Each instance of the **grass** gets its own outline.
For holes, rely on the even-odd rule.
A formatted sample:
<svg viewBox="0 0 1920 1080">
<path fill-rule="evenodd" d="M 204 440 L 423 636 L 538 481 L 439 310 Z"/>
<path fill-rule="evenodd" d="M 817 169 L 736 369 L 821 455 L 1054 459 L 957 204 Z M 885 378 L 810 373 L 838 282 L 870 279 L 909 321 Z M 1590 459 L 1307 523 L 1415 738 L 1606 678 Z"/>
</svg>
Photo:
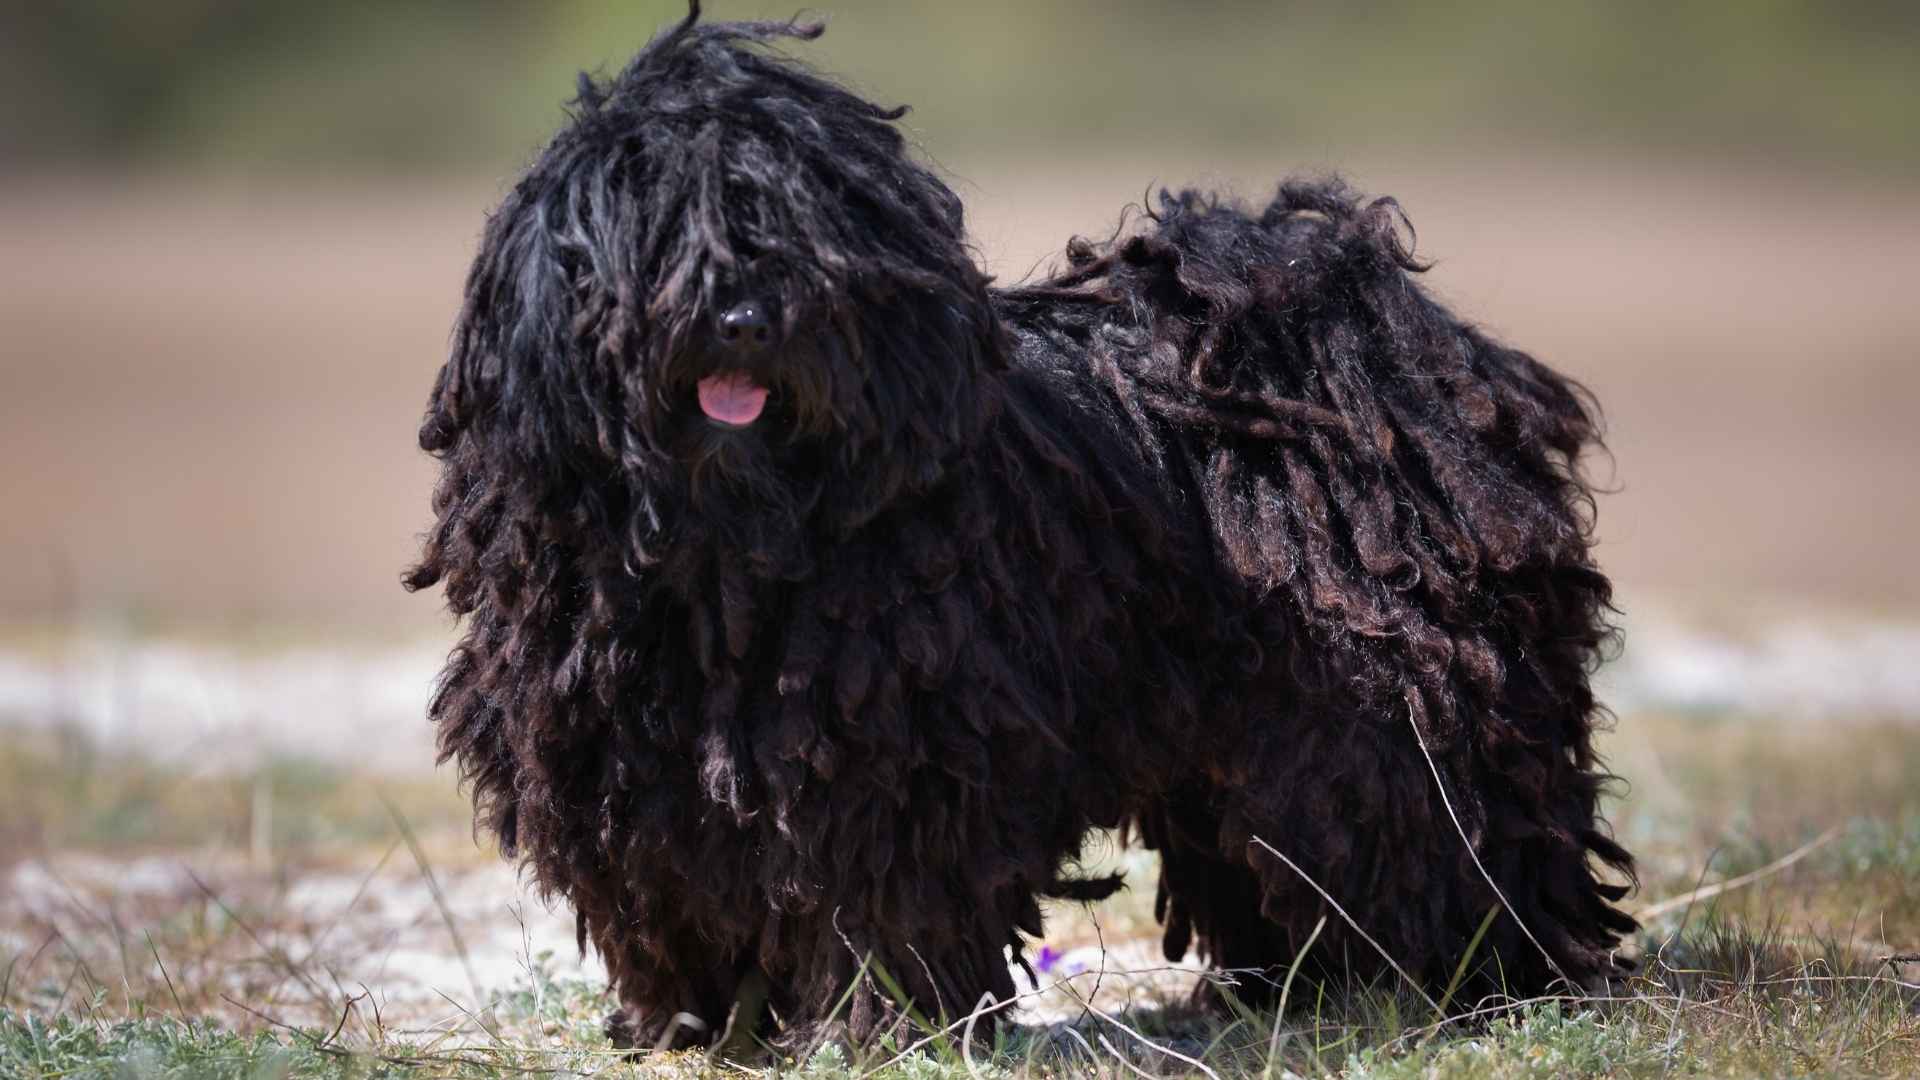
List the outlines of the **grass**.
<svg viewBox="0 0 1920 1080">
<path fill-rule="evenodd" d="M 408 931 L 438 934 L 442 952 L 489 916 L 457 911 L 462 875 L 482 873 L 462 805 L 446 779 L 372 779 L 294 762 L 271 763 L 252 776 L 213 776 L 109 755 L 60 737 L 13 737 L 0 752 L 0 782 L 7 785 L 0 872 L 37 886 L 0 889 L 0 1077 L 299 1077 L 731 1076 L 749 1072 L 823 1078 L 1288 1076 L 1409 1077 L 1920 1075 L 1920 964 L 1899 960 L 1920 945 L 1920 735 L 1892 723 L 1826 729 L 1757 717 L 1632 716 L 1609 742 L 1614 769 L 1636 781 L 1611 810 L 1620 834 L 1645 857 L 1642 905 L 1746 874 L 1754 881 L 1654 918 L 1637 942 L 1639 972 L 1603 999 L 1499 1002 L 1446 1022 L 1422 999 L 1391 985 L 1329 989 L 1293 983 L 1284 1014 L 1242 1008 L 1227 987 L 1225 1013 L 1197 1013 L 1183 1004 L 1192 975 L 1176 971 L 1136 980 L 1057 969 L 1041 1010 L 967 1048 L 963 1022 L 917 1021 L 865 1045 L 832 1045 L 744 1070 L 687 1052 L 626 1059 L 609 1051 L 598 1029 L 609 1002 L 598 980 L 582 977 L 572 955 L 523 944 L 509 977 L 450 978 L 435 1000 L 400 1002 L 353 977 L 351 959 L 375 944 L 346 912 L 379 904 L 430 873 L 437 882 Z M 1092 862 L 1125 870 L 1136 887 L 1096 909 L 1055 908 L 1045 946 L 1061 954 L 1103 943 L 1117 956 L 1149 955 L 1152 860 L 1108 845 Z M 145 891 L 111 872 L 90 877 L 75 867 L 139 868 L 160 857 L 187 864 L 192 880 Z M 304 887 L 335 878 L 357 882 L 355 892 L 317 907 L 290 899 Z M 265 789 L 273 807 L 263 846 L 257 816 Z"/>
<path fill-rule="evenodd" d="M 1859 160 L 1912 170 L 1920 150 L 1908 113 L 1920 80 L 1911 61 L 1918 24 L 1904 5 L 1704 2 L 1660 9 L 1656 33 L 1646 11 L 1630 5 L 1489 0 L 1434 6 L 1402 0 L 1274 5 L 1218 0 L 1196 5 L 1120 2 L 901 4 L 856 0 L 810 5 L 771 0 L 708 3 L 715 16 L 786 19 L 804 8 L 834 24 L 823 43 L 802 51 L 885 102 L 907 101 L 935 146 L 1112 145 L 1117 117 L 1134 141 L 1267 145 L 1502 138 L 1610 141 L 1683 150 L 1788 149 L 1815 161 Z M 540 142 L 579 68 L 617 67 L 657 29 L 685 13 L 683 0 L 525 6 L 505 0 L 423 0 L 400 9 L 367 0 L 318 5 L 290 0 L 258 0 L 235 9 L 74 0 L 18 27 L 0 49 L 22 98 L 38 106 L 15 120 L 26 151 L 289 166 L 334 162 L 385 165 L 513 161 Z"/>
<path fill-rule="evenodd" d="M 372 779 L 324 762 L 274 758 L 249 771 L 193 767 L 191 751 L 175 761 L 108 752 L 70 731 L 8 731 L 0 742 L 0 791 L 6 791 L 5 813 L 0 818 L 0 863 L 23 853 L 78 850 L 120 856 L 193 847 L 240 850 L 260 846 L 296 862 L 358 855 L 363 847 L 394 837 L 393 815 L 383 800 L 391 801 L 415 827 L 437 838 L 446 857 L 469 853 L 470 810 L 447 776 L 426 775 Z"/>
</svg>

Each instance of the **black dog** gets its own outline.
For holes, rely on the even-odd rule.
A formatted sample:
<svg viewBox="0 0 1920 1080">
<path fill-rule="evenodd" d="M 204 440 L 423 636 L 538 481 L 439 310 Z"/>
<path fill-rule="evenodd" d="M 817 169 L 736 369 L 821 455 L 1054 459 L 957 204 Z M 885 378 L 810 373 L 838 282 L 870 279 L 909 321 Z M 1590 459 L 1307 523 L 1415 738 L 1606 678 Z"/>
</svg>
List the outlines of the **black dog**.
<svg viewBox="0 0 1920 1080">
<path fill-rule="evenodd" d="M 1289 183 L 1257 214 L 1190 192 L 1163 196 L 1143 228 L 1104 244 L 1073 243 L 1063 272 L 1035 286 L 994 290 L 969 253 L 959 199 L 909 152 L 886 111 L 767 51 L 817 26 L 696 23 L 697 9 L 606 84 L 584 78 L 572 118 L 490 219 L 419 441 L 445 464 L 414 589 L 440 583 L 467 627 L 432 706 L 443 755 L 458 761 L 486 826 L 545 890 L 569 901 L 618 988 L 617 1037 L 639 1046 L 711 1038 L 737 999 L 761 997 L 790 1036 L 826 1022 L 863 965 L 882 968 L 919 1011 L 955 1016 L 1016 992 L 1008 963 L 1040 929 L 1040 897 L 1099 898 L 1118 884 L 1068 875 L 1090 829 L 1133 830 L 1160 854 L 1165 950 L 1236 970 L 1284 967 L 1338 902 L 1305 962 L 1319 977 L 1393 978 L 1383 952 L 1416 981 L 1445 985 L 1489 914 L 1473 986 L 1519 994 L 1604 978 L 1627 919 L 1588 860 L 1629 872 L 1630 857 L 1603 833 L 1588 675 L 1608 637 L 1609 584 L 1591 560 L 1590 495 L 1577 469 L 1597 425 L 1578 385 L 1455 319 L 1417 287 L 1394 203 L 1360 201 L 1336 184 Z M 904 1005 L 869 974 L 842 1015 L 857 1039 L 900 1016 Z"/>
</svg>

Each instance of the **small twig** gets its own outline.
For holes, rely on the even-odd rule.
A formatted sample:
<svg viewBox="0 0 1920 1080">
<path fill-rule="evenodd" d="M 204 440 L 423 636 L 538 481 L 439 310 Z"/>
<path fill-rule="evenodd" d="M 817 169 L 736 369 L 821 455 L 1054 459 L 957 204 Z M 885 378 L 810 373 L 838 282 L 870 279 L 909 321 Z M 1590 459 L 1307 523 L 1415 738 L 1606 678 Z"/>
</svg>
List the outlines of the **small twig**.
<svg viewBox="0 0 1920 1080">
<path fill-rule="evenodd" d="M 976 1016 L 989 1015 L 1011 1007 L 1025 1000 L 1040 997 L 1065 987 L 1070 990 L 1076 980 L 1096 975 L 1092 969 L 1060 976 L 1045 986 L 1000 1000 L 987 1007 L 976 1006 L 975 1011 L 950 1023 L 939 1031 L 919 1039 L 879 1065 L 858 1074 L 858 1080 L 865 1080 L 932 1044 L 940 1038 L 965 1028 Z M 1176 971 L 1190 973 L 1191 969 L 1170 964 L 1151 967 L 1134 969 L 1113 974 L 1141 975 Z M 1232 970 L 1256 970 L 1252 969 L 1227 969 Z"/>
<path fill-rule="evenodd" d="M 380 1011 L 380 1002 L 363 982 L 360 986 L 373 1013 L 372 1027 L 366 1031 L 375 1046 L 385 1045 L 387 1041 L 387 1029 Z M 362 1028 L 366 1029 L 366 1020 L 362 1018 Z"/>
<path fill-rule="evenodd" d="M 343 1030 L 348 1018 L 352 1013 L 357 1002 L 358 997 L 349 997 L 345 1002 L 340 1018 L 334 1029 L 320 1045 L 325 1046 L 333 1044 Z"/>
<path fill-rule="evenodd" d="M 1160 1078 L 1143 1070 L 1126 1059 L 1107 1039 L 1104 1035 L 1096 1035 L 1097 1039 L 1103 1047 L 1107 1049 L 1121 1065 L 1130 1071 L 1148 1080 L 1162 1080 Z"/>
<path fill-rule="evenodd" d="M 405 1068 L 418 1068 L 424 1065 L 442 1064 L 485 1068 L 495 1071 L 526 1075 L 551 1076 L 556 1075 L 579 1076 L 578 1069 L 571 1067 L 525 1066 L 460 1051 L 445 1053 L 431 1052 L 412 1055 L 396 1055 L 378 1052 L 362 1052 L 328 1044 L 310 1032 L 247 1005 L 223 993 L 220 997 L 229 1004 L 275 1028 L 283 1030 L 303 1041 L 314 1050 L 340 1060 L 367 1059 Z M 624 1061 L 625 1052 L 617 1051 L 602 1055 Z M 536 1054 L 552 1052 L 529 1048 L 521 1052 Z"/>
<path fill-rule="evenodd" d="M 1057 981 L 1044 990 L 1031 991 L 1026 994 L 1017 994 L 1003 1001 L 995 1000 L 991 992 L 985 993 L 972 1011 L 941 1029 L 914 1042 L 880 1065 L 859 1074 L 858 1080 L 862 1080 L 882 1071 L 953 1032 L 964 1029 L 963 1039 L 970 1044 L 974 1023 L 979 1016 L 991 1014 L 1012 1006 L 1027 997 L 1036 996 L 1060 985 Z M 963 1044 L 963 1058 L 969 1052 Z"/>
<path fill-rule="evenodd" d="M 1097 1064 L 1099 1059 L 1091 1044 L 1071 1026 L 1062 1026 L 1057 1029 L 1057 1033 L 1067 1036 L 1077 1042 L 1086 1053 L 1090 1062 Z"/>
<path fill-rule="evenodd" d="M 1498 994 L 1499 1004 L 1481 1005 L 1473 1009 L 1439 1019 L 1430 1024 L 1408 1029 L 1381 1047 L 1382 1050 L 1398 1047 L 1412 1040 L 1417 1041 L 1426 1039 L 1447 1027 L 1462 1024 L 1481 1017 L 1498 1015 L 1530 1005 L 1560 1002 L 1587 1002 L 1594 1003 L 1651 1000 L 1650 996 L 1610 997 L 1589 996 L 1582 998 L 1567 994 L 1550 994 L 1522 999 L 1511 999 Z"/>
<path fill-rule="evenodd" d="M 1912 963 L 1920 963 L 1920 953 L 1894 953 L 1878 957 L 1878 963 L 1887 966 Z"/>
<path fill-rule="evenodd" d="M 1164 1055 L 1186 1063 L 1201 1071 L 1213 1080 L 1221 1080 L 1218 1074 L 1202 1062 L 1154 1042 L 1139 1032 L 1094 1006 L 1089 1002 L 1086 1007 L 1097 1017 L 1131 1036 L 1142 1044 Z"/>
<path fill-rule="evenodd" d="M 67 998 L 75 981 L 79 979 L 84 964 L 76 964 L 70 971 L 67 980 L 63 984 L 53 1011 L 58 1012 L 65 1007 Z"/>
<path fill-rule="evenodd" d="M 1088 905 L 1087 912 L 1096 935 L 1096 940 L 1100 958 L 1098 972 L 1094 985 L 1087 995 L 1086 1000 L 1090 1002 L 1097 997 L 1106 974 L 1108 955 L 1104 940 L 1103 928 L 1097 915 L 1093 911 L 1091 905 Z M 1084 1008 L 1080 1020 L 1084 1020 L 1087 1014 Z"/>
<path fill-rule="evenodd" d="M 1842 826 L 1835 825 L 1789 854 L 1757 870 L 1723 881 L 1695 888 L 1686 893 L 1651 904 L 1634 913 L 1636 918 L 1644 922 L 1668 911 L 1689 906 L 1698 901 L 1706 900 L 1753 883 L 1784 870 L 1835 838 L 1842 832 Z"/>
<path fill-rule="evenodd" d="M 910 941 L 905 946 L 921 966 L 935 997 L 937 1013 L 944 1020 L 947 1014 L 938 984 L 934 977 L 930 967 L 923 957 Z"/>
<path fill-rule="evenodd" d="M 320 947 L 331 934 L 338 927 L 366 893 L 374 877 L 378 875 L 401 844 L 398 840 L 389 845 L 385 851 L 359 883 L 355 891 L 346 903 L 320 932 L 309 940 L 309 953 L 317 953 Z"/>
<path fill-rule="evenodd" d="M 304 1040 L 316 1051 L 340 1058 L 351 1058 L 354 1053 L 344 1048 L 329 1046 L 306 1031 L 245 1004 L 222 992 L 221 998 L 230 1005 L 263 1021 L 273 1027 L 284 1030 Z"/>
<path fill-rule="evenodd" d="M 331 999 L 305 970 L 296 965 L 289 954 L 283 949 L 270 945 L 199 877 L 198 873 L 190 867 L 182 867 L 188 877 L 203 894 L 257 946 L 268 961 L 299 982 L 316 1001 L 327 1002 Z"/>
<path fill-rule="evenodd" d="M 1690 921 L 1693 909 L 1693 900 L 1689 901 L 1683 909 L 1678 923 L 1672 932 L 1661 941 L 1653 956 L 1653 962 L 1656 966 L 1668 967 L 1665 957 L 1667 949 L 1681 939 Z M 1703 883 L 1714 861 L 1718 856 L 1720 848 L 1717 846 L 1708 852 L 1696 880 L 1696 890 Z"/>
<path fill-rule="evenodd" d="M 1663 1055 L 1662 1077 L 1671 1074 L 1674 1055 L 1678 1048 L 1680 1034 L 1679 1023 L 1685 1004 L 1685 988 L 1683 984 L 1680 991 L 1679 1001 L 1672 1010 L 1669 1023 L 1669 1030 Z"/>
<path fill-rule="evenodd" d="M 164 963 L 159 954 L 149 932 L 143 931 L 143 934 L 172 998 L 179 1016 L 182 1022 L 188 1022 L 189 1018 Z"/>
<path fill-rule="evenodd" d="M 496 1045 L 506 1045 L 498 1031 L 487 1023 L 481 1012 L 492 1006 L 494 1002 L 476 1002 L 477 1011 L 469 1009 L 441 989 L 435 988 L 433 992 L 451 1005 L 468 1021 L 481 1030 Z"/>
<path fill-rule="evenodd" d="M 463 938 L 459 931 L 448 901 L 411 826 L 399 809 L 385 793 L 381 792 L 379 796 L 421 872 L 446 927 L 469 982 L 469 988 L 477 1004 L 483 1000 L 479 981 Z"/>
<path fill-rule="evenodd" d="M 101 985 L 78 949 L 56 926 L 53 933 L 72 959 L 75 967 L 63 989 L 59 1001 L 63 1005 L 75 979 L 83 976 L 90 991 L 99 989 Z M 98 1021 L 98 1011 L 92 1002 L 90 993 L 87 1003 L 88 1012 Z"/>
<path fill-rule="evenodd" d="M 1320 895 L 1363 940 L 1379 953 L 1389 966 L 1437 1013 L 1441 1011 L 1439 1005 L 1411 975 L 1406 972 L 1396 960 L 1341 907 L 1337 901 L 1309 875 L 1289 858 L 1258 836 L 1253 836 L 1250 842 L 1258 845 L 1280 860 Z"/>
<path fill-rule="evenodd" d="M 4 1004 L 9 999 L 11 984 L 21 954 L 16 953 L 11 959 L 7 967 L 4 978 L 0 978 L 0 1004 Z M 54 942 L 58 930 L 48 935 L 27 959 L 23 972 L 31 972 L 42 953 Z"/>
<path fill-rule="evenodd" d="M 975 1026 L 979 1017 L 998 1007 L 995 997 L 990 990 L 983 993 L 966 1019 L 962 1043 L 962 1057 L 970 1077 L 978 1080 L 981 1075 L 972 1055 Z"/>
</svg>

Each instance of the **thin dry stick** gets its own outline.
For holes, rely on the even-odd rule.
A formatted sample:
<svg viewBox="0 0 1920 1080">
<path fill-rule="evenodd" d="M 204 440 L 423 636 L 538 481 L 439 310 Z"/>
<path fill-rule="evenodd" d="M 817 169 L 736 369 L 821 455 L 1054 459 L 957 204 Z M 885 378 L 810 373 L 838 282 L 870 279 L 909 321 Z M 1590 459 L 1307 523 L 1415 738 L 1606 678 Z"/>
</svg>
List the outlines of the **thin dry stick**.
<svg viewBox="0 0 1920 1080">
<path fill-rule="evenodd" d="M 410 824 L 393 801 L 382 791 L 379 796 L 421 872 L 446 927 L 469 982 L 469 987 L 477 1004 L 484 1000 L 479 981 L 463 938 L 459 931 L 447 900 L 425 854 Z"/>
<path fill-rule="evenodd" d="M 1108 1050 L 1121 1065 L 1130 1071 L 1148 1080 L 1160 1080 L 1162 1079 L 1136 1066 L 1125 1058 L 1107 1039 L 1104 1035 L 1095 1036 L 1101 1045 Z"/>
<path fill-rule="evenodd" d="M 1381 955 L 1386 962 L 1436 1013 L 1440 1012 L 1438 1004 L 1411 975 L 1406 972 L 1396 960 L 1341 907 L 1337 901 L 1309 875 L 1289 858 L 1258 836 L 1253 836 L 1250 842 L 1258 845 L 1277 858 L 1317 892 L 1361 938 Z"/>
<path fill-rule="evenodd" d="M 1085 1007 L 1097 1017 L 1129 1035 L 1142 1044 L 1166 1056 L 1179 1060 L 1196 1068 L 1214 1080 L 1221 1080 L 1218 1074 L 1202 1062 L 1154 1042 L 1139 1032 L 1094 1006 L 1089 1001 Z"/>
<path fill-rule="evenodd" d="M 377 876 L 401 845 L 397 840 L 390 844 L 382 855 L 362 879 L 348 901 L 309 943 L 309 955 L 317 954 L 325 941 L 365 895 L 373 880 Z"/>
<path fill-rule="evenodd" d="M 1004 1001 L 997 1001 L 990 992 L 984 993 L 980 1001 L 970 1013 L 952 1022 L 945 1027 L 918 1040 L 875 1068 L 862 1072 L 856 1080 L 862 1080 L 886 1069 L 940 1039 L 964 1028 L 966 1034 L 962 1037 L 970 1042 L 974 1023 L 978 1017 L 991 1014 L 1012 1006 L 1025 998 L 1045 993 L 1058 986 L 1061 982 L 1057 981 L 1044 989 L 1032 991 L 1026 994 L 1017 994 Z M 963 1044 L 963 1058 L 968 1052 Z"/>
<path fill-rule="evenodd" d="M 1817 976 L 1808 975 L 1796 976 L 1790 979 L 1762 979 L 1753 981 L 1751 985 L 1757 987 L 1764 987 L 1794 983 L 1828 983 L 1841 984 L 1862 982 L 1911 990 L 1920 990 L 1920 984 L 1902 981 L 1894 977 L 1876 974 L 1855 976 L 1839 975 Z"/>
<path fill-rule="evenodd" d="M 1672 932 L 1661 941 L 1653 956 L 1654 964 L 1661 967 L 1667 967 L 1664 957 L 1666 950 L 1680 938 L 1690 919 L 1693 905 L 1690 900 L 1682 912 L 1679 923 Z M 1718 855 L 1720 849 L 1716 846 L 1707 856 L 1702 865 L 1700 873 L 1696 881 L 1696 888 L 1704 881 L 1714 860 Z"/>
<path fill-rule="evenodd" d="M 908 942 L 906 946 L 908 950 L 920 964 L 935 997 L 937 1013 L 943 1018 L 947 1015 L 943 1000 L 938 985 L 928 964 L 912 943 Z"/>
<path fill-rule="evenodd" d="M 975 1025 L 979 1017 L 997 1005 L 991 990 L 983 993 L 966 1020 L 962 1043 L 962 1056 L 970 1077 L 978 1080 L 980 1073 L 972 1055 L 972 1049 Z"/>
<path fill-rule="evenodd" d="M 978 1004 L 972 1012 L 951 1022 L 945 1027 L 914 1042 L 886 1061 L 859 1074 L 858 1080 L 863 1080 L 890 1067 L 941 1038 L 964 1028 L 971 1032 L 971 1024 L 979 1017 L 1002 1011 L 1028 998 L 1041 996 L 1063 986 L 1069 986 L 1076 979 L 1095 974 L 1091 971 L 1083 971 L 1060 977 L 1045 986 L 1023 993 L 1018 993 L 1003 1001 L 997 1000 L 989 993 L 983 995 L 981 1002 L 993 1001 L 992 1005 Z M 1145 971 L 1173 970 L 1170 968 L 1153 968 Z M 1088 1054 L 1093 1053 L 1089 1045 Z"/>
<path fill-rule="evenodd" d="M 1496 1005 L 1478 1005 L 1472 1009 L 1436 1020 L 1429 1024 L 1406 1030 L 1382 1046 L 1382 1050 L 1392 1050 L 1419 1040 L 1427 1039 L 1448 1027 L 1468 1024 L 1481 1018 L 1504 1014 L 1530 1005 L 1563 1002 L 1569 1003 L 1582 1001 L 1590 1003 L 1620 1002 L 1654 1000 L 1651 996 L 1613 997 L 1593 996 L 1578 998 L 1565 994 L 1549 994 L 1522 999 L 1515 999 L 1497 995 L 1502 1000 Z"/>
<path fill-rule="evenodd" d="M 349 1058 L 354 1056 L 354 1052 L 346 1048 L 327 1045 L 311 1033 L 276 1018 L 258 1009 L 252 1007 L 222 992 L 219 996 L 230 1005 L 276 1028 L 282 1029 L 306 1042 L 314 1051 L 338 1058 Z"/>
<path fill-rule="evenodd" d="M 567 1067 L 524 1066 L 459 1052 L 443 1054 L 432 1052 L 415 1055 L 393 1055 L 381 1052 L 363 1052 L 327 1044 L 311 1033 L 245 1004 L 224 993 L 220 997 L 234 1007 L 259 1019 L 273 1027 L 284 1030 L 308 1044 L 314 1051 L 339 1060 L 365 1059 L 405 1068 L 418 1068 L 425 1065 L 448 1064 L 465 1067 L 483 1066 L 492 1070 L 525 1075 L 551 1076 L 555 1075 L 578 1076 L 577 1070 Z M 603 1056 L 621 1056 L 623 1052 Z"/>
<path fill-rule="evenodd" d="M 75 968 L 62 990 L 56 1012 L 63 1005 L 76 977 L 84 977 L 90 992 L 98 990 L 102 986 L 77 948 L 67 936 L 56 927 L 53 932 L 59 942 L 74 962 Z M 98 1019 L 98 1010 L 88 998 L 86 1003 L 89 1013 Z"/>
<path fill-rule="evenodd" d="M 1793 852 L 1760 869 L 1720 882 L 1696 888 L 1688 892 L 1647 906 L 1634 913 L 1637 919 L 1645 921 L 1671 910 L 1684 907 L 1748 885 L 1783 870 L 1804 858 L 1839 835 L 1843 827 L 1835 825 Z"/>
<path fill-rule="evenodd" d="M 983 1016 L 1002 1011 L 1030 998 L 1040 997 L 1065 987 L 1074 994 L 1074 1001 L 1083 1000 L 1071 986 L 1078 980 L 1097 977 L 1099 972 L 1090 969 L 1058 977 L 1044 986 L 1025 992 L 1017 993 L 1003 1001 L 997 999 L 991 1006 L 977 1007 L 975 1011 L 953 1021 L 941 1029 L 912 1043 L 884 1062 L 858 1074 L 857 1080 L 865 1080 L 935 1042 L 942 1037 L 963 1029 L 976 1015 Z M 1108 972 L 1106 974 L 1135 976 L 1171 972 L 1192 973 L 1193 969 L 1175 965 L 1159 965 Z M 1223 969 L 1224 972 L 1257 972 L 1261 969 Z"/>
<path fill-rule="evenodd" d="M 1098 917 L 1093 912 L 1090 904 L 1088 910 L 1089 919 L 1094 929 L 1100 957 L 1099 973 L 1096 977 L 1093 987 L 1087 995 L 1087 1000 L 1091 1001 L 1099 992 L 1105 975 L 1108 956 L 1104 941 L 1104 933 Z M 1085 1019 L 1086 1013 L 1083 1009 L 1081 1020 Z"/>
<path fill-rule="evenodd" d="M 497 1045 L 504 1045 L 504 1041 L 497 1030 L 487 1024 L 479 1012 L 467 1008 L 443 990 L 436 987 L 433 992 L 451 1005 L 467 1021 L 479 1029 Z M 449 1038 L 460 1030 L 457 1024 L 446 1031 Z M 482 1010 L 491 1006 L 491 1002 L 477 1002 L 476 1007 Z"/>
<path fill-rule="evenodd" d="M 158 952 L 149 932 L 143 931 L 143 935 L 154 958 L 176 1008 L 177 1014 L 183 1023 L 189 1021 L 189 1016 L 183 1005 L 168 971 Z"/>
<path fill-rule="evenodd" d="M 390 845 L 373 867 L 360 882 L 356 890 L 346 904 L 318 934 L 310 937 L 302 964 L 320 955 L 320 950 L 326 939 L 340 924 L 365 894 L 373 879 L 387 863 L 402 843 L 396 840 Z M 281 978 L 265 994 L 266 1001 L 276 1000 L 289 975 L 284 971 Z M 351 997 L 343 992 L 342 997 Z"/>
<path fill-rule="evenodd" d="M 1099 1059 L 1091 1044 L 1081 1035 L 1070 1026 L 1063 1026 L 1058 1029 L 1059 1034 L 1067 1036 L 1077 1042 L 1087 1055 L 1090 1063 L 1097 1069 Z"/>
<path fill-rule="evenodd" d="M 4 974 L 0 979 L 0 1005 L 4 1005 L 10 998 L 11 987 L 15 971 L 22 954 L 16 952 L 10 959 Z M 42 952 L 51 944 L 53 939 L 50 934 L 27 960 L 23 973 L 30 971 Z"/>
<path fill-rule="evenodd" d="M 1679 1003 L 1672 1009 L 1669 1021 L 1669 1030 L 1663 1055 L 1662 1077 L 1667 1076 L 1672 1072 L 1673 1059 L 1678 1047 L 1680 1039 L 1679 1021 L 1685 1005 L 1685 987 L 1683 983 L 1679 995 Z"/>
<path fill-rule="evenodd" d="M 338 1022 L 330 1034 L 319 1045 L 324 1046 L 333 1045 L 343 1030 L 348 1019 L 352 1014 L 359 998 L 349 997 L 345 1002 Z"/>
<path fill-rule="evenodd" d="M 1436 762 L 1428 748 L 1412 709 L 1408 710 L 1408 719 L 1420 749 L 1428 764 L 1443 804 L 1474 865 L 1509 914 L 1557 975 L 1578 993 L 1584 993 L 1584 989 L 1569 977 L 1521 918 L 1484 866 L 1458 816 Z"/>
<path fill-rule="evenodd" d="M 207 899 L 217 906 L 225 917 L 238 927 L 255 945 L 270 964 L 302 985 L 314 1000 L 331 1006 L 332 1000 L 325 990 L 301 967 L 297 965 L 285 949 L 268 944 L 263 937 L 213 890 L 192 868 L 182 866 L 188 877 Z"/>
</svg>

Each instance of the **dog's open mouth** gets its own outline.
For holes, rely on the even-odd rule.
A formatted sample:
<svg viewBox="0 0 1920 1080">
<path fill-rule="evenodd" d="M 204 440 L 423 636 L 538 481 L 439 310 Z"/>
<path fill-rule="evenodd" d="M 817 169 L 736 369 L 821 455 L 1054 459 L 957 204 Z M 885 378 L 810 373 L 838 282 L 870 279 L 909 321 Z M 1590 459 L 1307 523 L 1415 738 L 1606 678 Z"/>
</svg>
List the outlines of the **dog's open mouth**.
<svg viewBox="0 0 1920 1080">
<path fill-rule="evenodd" d="M 761 414 L 766 404 L 769 390 L 743 371 L 733 370 L 720 372 L 701 378 L 697 385 L 697 394 L 700 407 L 707 417 L 722 424 L 739 427 L 752 424 Z"/>
</svg>

